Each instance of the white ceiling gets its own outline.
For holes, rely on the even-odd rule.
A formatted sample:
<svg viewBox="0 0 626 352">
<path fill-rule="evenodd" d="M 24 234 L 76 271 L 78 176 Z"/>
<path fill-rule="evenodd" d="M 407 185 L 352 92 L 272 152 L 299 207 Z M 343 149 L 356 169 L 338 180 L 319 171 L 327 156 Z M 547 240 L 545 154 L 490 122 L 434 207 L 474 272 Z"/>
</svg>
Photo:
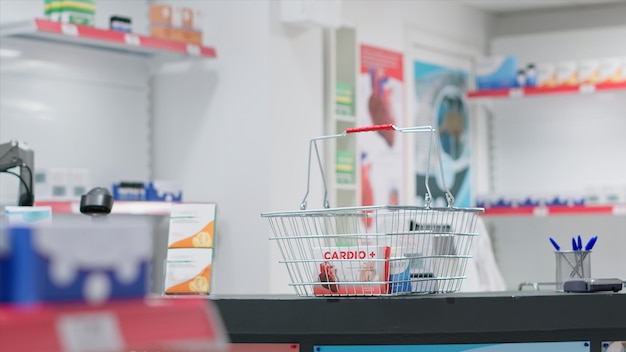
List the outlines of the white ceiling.
<svg viewBox="0 0 626 352">
<path fill-rule="evenodd" d="M 518 11 L 539 10 L 544 9 L 555 8 L 559 9 L 586 6 L 603 5 L 615 3 L 626 3 L 626 0 L 460 0 L 464 3 L 494 13 L 509 13 Z"/>
</svg>

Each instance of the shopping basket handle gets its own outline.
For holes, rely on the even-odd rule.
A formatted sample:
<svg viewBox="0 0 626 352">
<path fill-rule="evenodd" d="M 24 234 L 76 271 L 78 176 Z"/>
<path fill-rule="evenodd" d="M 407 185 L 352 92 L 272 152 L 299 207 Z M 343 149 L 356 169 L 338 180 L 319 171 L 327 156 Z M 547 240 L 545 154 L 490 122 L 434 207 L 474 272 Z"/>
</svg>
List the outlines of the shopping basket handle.
<svg viewBox="0 0 626 352">
<path fill-rule="evenodd" d="M 364 132 L 391 130 L 403 133 L 425 132 L 430 133 L 431 140 L 429 143 L 428 160 L 427 165 L 430 165 L 431 148 L 433 144 L 433 135 L 438 136 L 437 131 L 431 126 L 422 126 L 403 128 L 399 128 L 392 124 L 385 124 L 348 128 L 341 134 L 321 136 L 311 139 L 309 151 L 309 158 L 307 176 L 307 186 L 306 193 L 303 200 L 300 205 L 300 210 L 305 210 L 307 206 L 307 199 L 309 194 L 310 188 L 311 160 L 314 151 L 317 159 L 321 174 L 322 181 L 324 189 L 324 208 L 329 208 L 328 195 L 324 170 L 317 146 L 317 141 L 322 140 L 343 137 L 349 134 Z M 441 149 L 438 138 L 434 138 L 434 144 L 436 148 L 435 153 L 438 158 L 442 183 L 445 190 L 448 207 L 452 207 L 454 202 L 454 198 L 447 187 L 445 182 L 441 154 Z M 425 182 L 426 191 L 425 200 L 426 207 L 430 207 L 432 199 L 430 188 L 428 184 L 429 172 L 427 167 Z"/>
<path fill-rule="evenodd" d="M 346 129 L 345 132 L 346 134 L 363 132 L 377 131 L 386 130 L 396 130 L 397 128 L 392 124 L 384 124 L 382 125 L 376 125 L 359 127 L 351 128 Z"/>
</svg>

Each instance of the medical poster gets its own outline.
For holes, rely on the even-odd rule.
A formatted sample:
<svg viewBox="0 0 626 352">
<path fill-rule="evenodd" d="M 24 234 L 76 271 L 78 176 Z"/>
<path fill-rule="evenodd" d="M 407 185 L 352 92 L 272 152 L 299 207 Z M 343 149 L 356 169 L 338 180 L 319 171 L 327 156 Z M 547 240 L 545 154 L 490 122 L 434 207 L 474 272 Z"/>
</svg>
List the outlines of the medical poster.
<svg viewBox="0 0 626 352">
<path fill-rule="evenodd" d="M 415 61 L 414 66 L 415 109 L 410 124 L 417 126 L 433 126 L 439 133 L 438 143 L 434 138 L 431 143 L 429 138 L 421 134 L 412 140 L 416 205 L 424 206 L 427 181 L 433 199 L 433 206 L 446 206 L 445 188 L 449 189 L 455 200 L 453 205 L 461 207 L 471 207 L 470 148 L 470 136 L 469 111 L 464 95 L 468 88 L 469 73 L 463 71 L 423 62 Z M 440 149 L 441 161 L 441 168 L 436 149 Z"/>
<path fill-rule="evenodd" d="M 355 346 L 315 346 L 314 351 L 319 352 L 471 352 L 572 352 L 590 352 L 590 343 L 587 341 L 576 341 L 574 342 L 550 342 L 516 343 L 482 344 L 458 344 L 436 345 L 385 345 L 375 346 L 371 345 Z"/>
<path fill-rule="evenodd" d="M 357 99 L 358 109 L 357 126 L 365 126 L 393 124 L 399 127 L 404 127 L 404 106 L 403 57 L 401 53 L 366 45 L 360 45 L 360 72 L 358 78 L 358 95 Z M 400 133 L 392 130 L 382 130 L 382 131 L 358 133 L 357 143 L 361 161 L 361 202 L 363 206 L 376 205 L 398 205 L 403 191 L 405 169 L 403 159 L 403 138 Z"/>
</svg>

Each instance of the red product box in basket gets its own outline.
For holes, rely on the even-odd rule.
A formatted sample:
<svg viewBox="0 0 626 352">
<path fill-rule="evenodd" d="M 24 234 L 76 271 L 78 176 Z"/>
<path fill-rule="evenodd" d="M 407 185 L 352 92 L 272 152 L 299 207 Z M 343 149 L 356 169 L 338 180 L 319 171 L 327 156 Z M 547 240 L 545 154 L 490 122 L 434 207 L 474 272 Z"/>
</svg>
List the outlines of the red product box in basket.
<svg viewBox="0 0 626 352">
<path fill-rule="evenodd" d="M 389 258 L 390 246 L 367 246 L 351 247 L 321 247 L 315 248 L 317 280 L 321 283 L 314 286 L 313 291 L 315 295 L 379 295 L 388 293 Z"/>
</svg>

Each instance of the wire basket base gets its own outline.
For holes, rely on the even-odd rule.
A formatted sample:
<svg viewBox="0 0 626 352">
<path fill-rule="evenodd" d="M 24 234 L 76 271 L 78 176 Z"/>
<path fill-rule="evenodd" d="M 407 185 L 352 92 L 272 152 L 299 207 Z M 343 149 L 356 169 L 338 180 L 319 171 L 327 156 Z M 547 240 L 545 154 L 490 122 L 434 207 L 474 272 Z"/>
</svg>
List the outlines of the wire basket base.
<svg viewBox="0 0 626 352">
<path fill-rule="evenodd" d="M 456 292 L 462 285 L 467 264 L 471 257 L 472 240 L 479 234 L 473 232 L 476 224 L 477 216 L 483 210 L 476 208 L 439 208 L 404 206 L 375 206 L 267 213 L 261 214 L 268 219 L 279 248 L 291 279 L 291 284 L 299 296 L 341 297 L 346 296 L 386 296 Z"/>
</svg>

